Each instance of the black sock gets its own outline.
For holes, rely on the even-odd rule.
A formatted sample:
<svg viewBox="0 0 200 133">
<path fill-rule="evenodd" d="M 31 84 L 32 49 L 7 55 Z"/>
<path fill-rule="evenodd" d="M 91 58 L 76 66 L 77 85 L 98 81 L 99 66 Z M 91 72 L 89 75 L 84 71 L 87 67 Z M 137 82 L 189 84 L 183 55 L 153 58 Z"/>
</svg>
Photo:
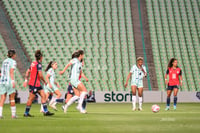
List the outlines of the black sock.
<svg viewBox="0 0 200 133">
<path fill-rule="evenodd" d="M 177 104 L 177 96 L 174 96 L 174 106 L 178 105 Z"/>
<path fill-rule="evenodd" d="M 28 113 L 29 115 L 29 113 L 31 106 L 26 106 L 25 111 L 26 116 Z"/>
<path fill-rule="evenodd" d="M 82 107 L 84 109 L 86 109 L 87 99 L 85 98 L 83 102 Z"/>
<path fill-rule="evenodd" d="M 167 97 L 167 106 L 170 106 L 170 97 Z"/>
</svg>

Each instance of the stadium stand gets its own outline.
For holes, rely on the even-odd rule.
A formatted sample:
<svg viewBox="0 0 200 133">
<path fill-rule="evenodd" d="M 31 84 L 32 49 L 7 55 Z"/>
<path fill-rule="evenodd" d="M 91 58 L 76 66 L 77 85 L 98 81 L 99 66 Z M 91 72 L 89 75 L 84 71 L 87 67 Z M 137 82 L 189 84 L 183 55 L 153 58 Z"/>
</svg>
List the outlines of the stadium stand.
<svg viewBox="0 0 200 133">
<path fill-rule="evenodd" d="M 5 60 L 7 57 L 7 52 L 8 50 L 3 39 L 1 35 L 0 36 L 0 52 L 1 50 L 0 55 L 0 61 L 2 64 L 3 60 Z M 17 90 L 24 90 L 24 87 L 22 87 L 23 83 L 23 79 L 21 74 L 20 73 L 18 69 L 16 69 L 15 73 L 16 87 Z"/>
<path fill-rule="evenodd" d="M 53 1 L 39 0 L 3 0 L 3 4 L 9 16 L 16 31 L 22 42 L 22 44 L 33 61 L 34 59 L 33 53 L 36 49 L 40 49 L 43 51 L 44 55 L 43 67 L 45 67 L 50 60 L 56 60 L 59 66 L 59 70 L 64 67 L 71 57 L 71 54 L 77 49 L 84 49 L 86 58 L 85 63 L 84 72 L 91 81 L 85 85 L 88 89 L 99 90 L 124 90 L 123 84 L 125 77 L 128 73 L 131 66 L 135 61 L 135 56 L 134 41 L 132 23 L 130 5 L 130 0 L 82 0 L 84 1 L 76 0 L 57 0 Z M 57 74 L 57 79 L 60 84 L 62 89 L 65 89 L 67 85 L 67 75 L 62 77 Z"/>
<path fill-rule="evenodd" d="M 199 11 L 199 7 L 200 2 L 195 0 L 146 0 L 150 30 L 151 39 L 153 50 L 154 56 L 154 60 L 156 69 L 158 84 L 160 90 L 164 90 L 165 86 L 164 81 L 164 76 L 166 69 L 167 63 L 170 58 L 175 57 L 177 58 L 183 71 L 183 85 L 180 90 L 187 91 L 195 91 L 200 90 L 200 74 L 199 76 L 200 60 L 199 56 L 200 54 L 200 47 L 199 42 L 200 30 L 199 23 L 200 25 Z"/>
</svg>

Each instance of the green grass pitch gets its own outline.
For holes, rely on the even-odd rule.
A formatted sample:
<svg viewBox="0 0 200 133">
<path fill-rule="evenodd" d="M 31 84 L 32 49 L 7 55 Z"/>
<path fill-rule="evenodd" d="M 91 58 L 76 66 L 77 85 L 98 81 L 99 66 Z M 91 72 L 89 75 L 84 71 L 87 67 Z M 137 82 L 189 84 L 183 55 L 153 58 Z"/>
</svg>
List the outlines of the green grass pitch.
<svg viewBox="0 0 200 133">
<path fill-rule="evenodd" d="M 17 105 L 17 111 L 18 119 L 11 119 L 10 110 L 10 106 L 5 104 L 3 114 L 5 118 L 0 120 L 0 133 L 67 133 L 65 132 L 74 133 L 81 133 L 85 132 L 90 133 L 146 133 L 153 133 L 157 132 L 161 133 L 165 132 L 168 133 L 191 133 L 200 132 L 200 105 L 197 103 L 179 103 L 176 111 L 171 110 L 166 112 L 164 109 L 166 104 L 158 104 L 161 108 L 160 113 L 155 113 L 151 112 L 151 104 L 143 104 L 143 111 L 139 112 L 140 111 L 131 112 L 131 104 L 123 103 L 101 104 L 88 104 L 87 108 L 88 114 L 81 114 L 75 109 L 75 105 L 70 107 L 67 114 L 64 114 L 61 109 L 61 105 L 56 105 L 60 110 L 56 112 L 55 116 L 49 117 L 45 117 L 39 112 L 40 106 L 35 104 L 33 105 L 30 113 L 36 117 L 32 118 L 25 118 L 22 116 L 24 111 L 25 105 L 23 104 Z"/>
</svg>

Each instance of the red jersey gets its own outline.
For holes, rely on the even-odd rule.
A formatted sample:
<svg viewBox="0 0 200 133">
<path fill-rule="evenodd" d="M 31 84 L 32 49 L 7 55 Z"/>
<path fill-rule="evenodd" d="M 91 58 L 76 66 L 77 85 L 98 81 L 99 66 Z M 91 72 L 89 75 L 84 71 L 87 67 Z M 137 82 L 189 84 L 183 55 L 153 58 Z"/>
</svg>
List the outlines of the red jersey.
<svg viewBox="0 0 200 133">
<path fill-rule="evenodd" d="M 42 67 L 41 63 L 40 63 L 36 61 L 34 61 L 33 63 L 32 61 L 30 68 L 29 67 L 30 73 L 29 85 L 36 87 L 40 87 L 41 85 L 40 84 L 40 80 L 39 73 L 37 72 L 42 71 Z"/>
<path fill-rule="evenodd" d="M 181 84 L 179 82 L 179 76 L 183 75 L 182 74 L 182 70 L 178 67 L 176 69 L 170 68 L 168 68 L 167 72 L 166 70 L 166 74 L 169 74 L 169 84 L 168 82 L 169 86 L 173 86 Z"/>
</svg>

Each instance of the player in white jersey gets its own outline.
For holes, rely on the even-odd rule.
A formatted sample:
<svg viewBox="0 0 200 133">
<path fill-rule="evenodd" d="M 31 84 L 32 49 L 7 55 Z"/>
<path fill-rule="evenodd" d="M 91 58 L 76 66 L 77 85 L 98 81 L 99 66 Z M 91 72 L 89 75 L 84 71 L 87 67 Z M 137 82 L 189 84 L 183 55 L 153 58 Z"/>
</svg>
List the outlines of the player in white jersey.
<svg viewBox="0 0 200 133">
<path fill-rule="evenodd" d="M 63 70 L 64 71 L 60 71 L 61 76 L 67 69 L 67 68 L 71 66 L 71 70 L 69 78 L 70 78 L 70 83 L 72 86 L 80 91 L 80 98 L 77 108 L 80 112 L 81 113 L 85 113 L 85 110 L 83 110 L 82 105 L 84 99 L 87 94 L 87 90 L 85 86 L 83 84 L 79 79 L 80 74 L 81 76 L 82 69 L 82 65 L 81 60 L 83 60 L 84 56 L 84 51 L 82 50 L 77 50 L 79 51 L 75 52 L 76 54 L 73 59 L 69 62 Z M 66 112 L 68 107 L 70 106 L 67 103 L 64 108 L 64 112 Z"/>
<path fill-rule="evenodd" d="M 0 119 L 3 118 L 2 114 L 3 110 L 3 106 L 6 99 L 6 96 L 9 95 L 10 104 L 11 108 L 12 118 L 16 118 L 16 114 L 15 97 L 15 92 L 16 94 L 15 86 L 14 73 L 17 64 L 15 60 L 14 60 L 16 56 L 16 51 L 12 49 L 8 51 L 8 58 L 3 61 L 1 71 L 0 86 L 0 98 L 1 96 L 0 103 Z"/>
<path fill-rule="evenodd" d="M 49 102 L 49 106 L 55 110 L 57 110 L 56 106 L 57 102 L 59 102 L 63 103 L 64 99 L 58 99 L 61 97 L 61 93 L 59 89 L 57 89 L 61 87 L 60 86 L 56 80 L 55 70 L 57 69 L 57 62 L 53 61 L 50 61 L 46 69 L 45 68 L 45 72 L 47 72 L 46 78 L 47 84 L 48 85 L 45 85 L 44 89 L 46 97 L 46 101 L 48 100 L 49 96 L 51 93 L 55 93 L 56 94 L 56 98 L 52 97 L 51 101 Z M 41 104 L 41 112 L 43 112 L 43 107 Z"/>
<path fill-rule="evenodd" d="M 127 77 L 126 84 L 125 82 L 125 87 L 127 87 L 130 76 L 131 78 L 131 82 L 132 98 L 132 102 L 133 106 L 132 110 L 135 111 L 136 109 L 136 90 L 138 89 L 139 102 L 139 106 L 138 110 L 142 111 L 142 103 L 143 87 L 143 77 L 146 77 L 147 75 L 146 68 L 143 64 L 143 59 L 142 57 L 138 57 L 137 60 L 137 64 L 132 66 L 132 67 L 128 76 Z"/>
</svg>

